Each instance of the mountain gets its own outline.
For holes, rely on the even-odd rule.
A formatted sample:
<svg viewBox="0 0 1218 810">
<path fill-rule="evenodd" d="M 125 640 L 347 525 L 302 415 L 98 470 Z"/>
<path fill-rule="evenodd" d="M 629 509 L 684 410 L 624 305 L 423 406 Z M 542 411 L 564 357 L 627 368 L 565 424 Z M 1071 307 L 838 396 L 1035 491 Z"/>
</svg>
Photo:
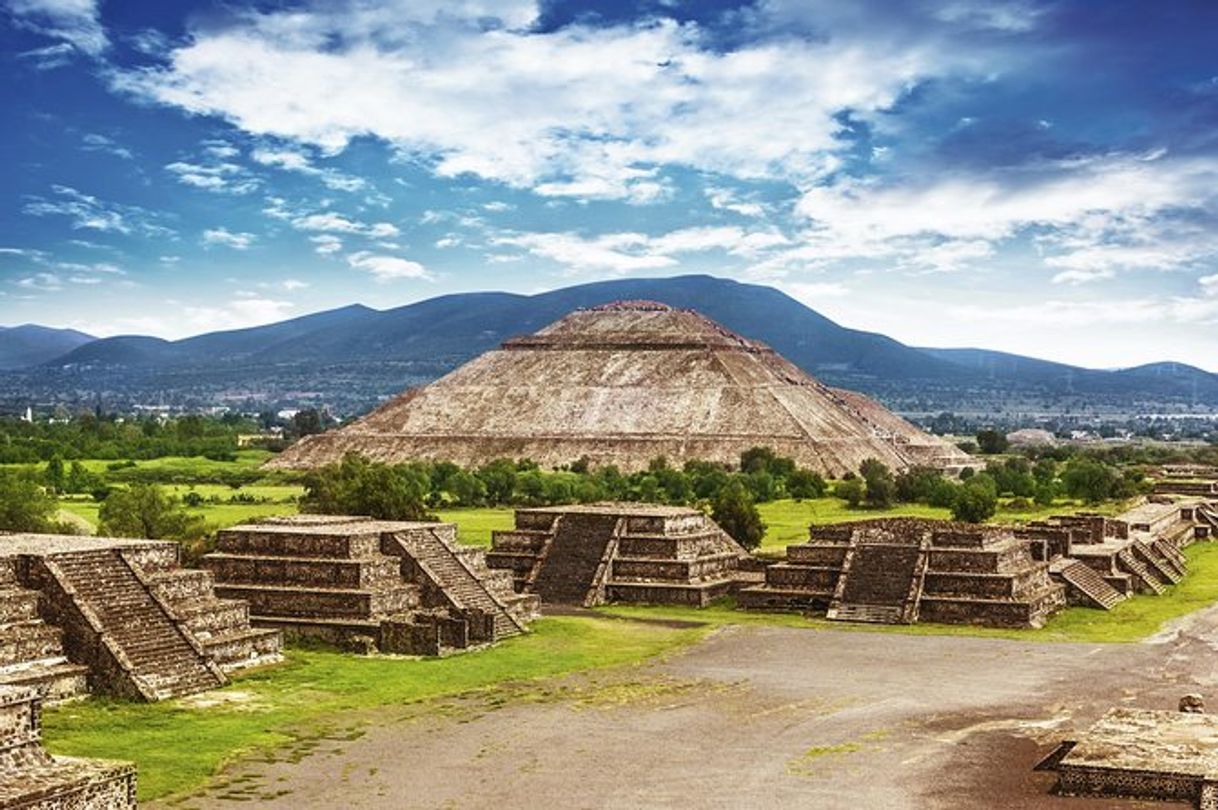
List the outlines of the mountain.
<svg viewBox="0 0 1218 810">
<path fill-rule="evenodd" d="M 51 360 L 96 339 L 92 336 L 72 329 L 57 329 L 31 324 L 12 327 L 0 327 L 0 371 L 37 365 Z"/>
<path fill-rule="evenodd" d="M 139 335 L 92 340 L 82 334 L 61 353 L 49 352 L 30 361 L 16 358 L 0 376 L 0 406 L 39 401 L 103 400 L 115 407 L 155 403 L 194 407 L 222 404 L 256 407 L 323 402 L 344 413 L 358 412 L 408 387 L 431 381 L 509 338 L 531 333 L 575 310 L 619 300 L 647 299 L 698 311 L 736 332 L 767 344 L 806 371 L 834 385 L 864 392 L 899 410 L 926 412 L 942 410 L 992 412 L 992 408 L 1057 411 L 1096 407 L 1141 413 L 1167 403 L 1175 407 L 1218 403 L 1218 376 L 1189 366 L 1168 362 L 1115 371 L 1094 370 L 983 349 L 918 349 L 879 334 L 845 328 L 774 288 L 700 275 L 655 279 L 627 279 L 585 284 L 534 295 L 487 292 L 447 295 L 383 311 L 354 305 L 253 328 L 210 333 L 173 342 Z"/>
</svg>

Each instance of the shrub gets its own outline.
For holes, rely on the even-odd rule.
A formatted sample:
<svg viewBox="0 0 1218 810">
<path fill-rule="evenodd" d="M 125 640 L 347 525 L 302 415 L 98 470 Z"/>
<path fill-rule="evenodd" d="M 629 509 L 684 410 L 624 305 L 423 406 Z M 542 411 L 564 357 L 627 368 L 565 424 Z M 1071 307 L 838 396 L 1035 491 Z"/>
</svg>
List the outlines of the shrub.
<svg viewBox="0 0 1218 810">
<path fill-rule="evenodd" d="M 738 477 L 727 484 L 718 494 L 713 503 L 712 517 L 717 524 L 743 547 L 750 550 L 758 547 L 764 535 L 766 527 L 749 492 L 742 481 Z"/>
</svg>

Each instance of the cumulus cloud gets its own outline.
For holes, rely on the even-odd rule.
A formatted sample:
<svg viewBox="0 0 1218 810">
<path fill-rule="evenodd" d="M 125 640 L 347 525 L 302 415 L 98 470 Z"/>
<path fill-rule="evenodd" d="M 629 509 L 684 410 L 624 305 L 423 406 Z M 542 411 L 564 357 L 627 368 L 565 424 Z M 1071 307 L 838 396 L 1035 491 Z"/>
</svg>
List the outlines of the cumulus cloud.
<svg viewBox="0 0 1218 810">
<path fill-rule="evenodd" d="M 297 230 L 361 235 L 372 238 L 381 239 L 392 238 L 400 235 L 400 230 L 390 222 L 364 223 L 333 212 L 323 212 L 296 216 L 289 221 Z"/>
<path fill-rule="evenodd" d="M 342 250 L 343 244 L 341 239 L 330 234 L 322 234 L 309 237 L 309 240 L 315 245 L 314 250 L 318 255 L 328 255 L 336 253 Z"/>
<path fill-rule="evenodd" d="M 371 274 L 376 281 L 381 283 L 404 279 L 428 279 L 432 277 L 420 263 L 391 255 L 375 254 L 369 251 L 359 251 L 347 256 L 347 262 L 353 268 Z"/>
<path fill-rule="evenodd" d="M 661 169 L 675 165 L 742 178 L 780 179 L 806 185 L 839 167 L 843 110 L 860 119 L 886 110 L 919 81 L 981 67 L 944 43 L 883 49 L 857 37 L 775 37 L 727 51 L 715 46 L 696 25 L 665 20 L 605 27 L 576 25 L 545 31 L 524 27 L 538 15 L 535 4 L 425 4 L 421 10 L 400 2 L 379 9 L 358 2 L 315 3 L 302 9 L 243 13 L 232 26 L 198 31 L 188 44 L 173 51 L 165 67 L 117 72 L 116 87 L 147 100 L 226 119 L 248 132 L 338 153 L 354 138 L 370 135 L 388 142 L 405 158 L 424 161 L 439 176 L 473 175 L 550 195 L 652 201 L 665 198 L 672 188 Z"/>
<path fill-rule="evenodd" d="M 364 191 L 368 185 L 364 179 L 329 168 L 320 168 L 312 164 L 310 156 L 301 150 L 286 148 L 258 147 L 251 152 L 250 157 L 257 163 L 318 178 L 328 189 L 350 192 Z"/>
<path fill-rule="evenodd" d="M 206 246 L 222 246 L 244 251 L 251 247 L 257 238 L 254 234 L 243 232 L 233 232 L 223 227 L 205 230 L 202 235 L 202 243 Z"/>
</svg>

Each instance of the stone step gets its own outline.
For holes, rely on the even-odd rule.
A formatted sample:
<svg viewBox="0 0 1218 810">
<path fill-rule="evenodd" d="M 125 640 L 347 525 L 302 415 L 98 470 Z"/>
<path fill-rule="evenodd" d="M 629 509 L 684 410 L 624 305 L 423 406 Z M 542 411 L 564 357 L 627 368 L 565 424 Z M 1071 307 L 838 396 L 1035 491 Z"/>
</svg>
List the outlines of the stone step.
<svg viewBox="0 0 1218 810">
<path fill-rule="evenodd" d="M 353 532 L 349 529 L 336 530 L 334 534 L 321 534 L 309 532 L 273 531 L 269 527 L 262 530 L 242 529 L 221 531 L 217 535 L 217 553 L 236 555 L 258 555 L 334 559 L 363 559 L 376 556 L 380 553 L 381 538 L 380 529 L 364 529 Z"/>
<path fill-rule="evenodd" d="M 219 597 L 248 601 L 251 615 L 261 615 L 357 619 L 370 619 L 411 610 L 419 605 L 419 591 L 417 586 L 403 584 L 391 588 L 378 590 L 281 586 L 271 585 L 217 585 L 216 592 Z"/>
<path fill-rule="evenodd" d="M 175 613 L 197 637 L 201 634 L 211 634 L 248 627 L 249 617 L 248 604 L 242 600 L 220 599 L 210 595 L 204 598 L 174 603 L 173 608 Z"/>
<path fill-rule="evenodd" d="M 874 605 L 851 603 L 847 603 L 829 609 L 825 617 L 832 621 L 884 624 L 898 624 L 903 623 L 903 614 L 902 607 L 890 605 Z"/>
<path fill-rule="evenodd" d="M 1087 604 L 1100 609 L 1109 610 L 1119 603 L 1125 600 L 1125 596 L 1110 585 L 1097 573 L 1086 565 L 1078 561 L 1066 559 L 1056 562 L 1051 570 L 1054 575 L 1066 583 L 1071 592 Z"/>
<path fill-rule="evenodd" d="M 211 659 L 227 672 L 239 669 L 275 663 L 281 660 L 282 635 L 275 629 L 255 628 L 249 626 L 221 634 L 211 635 L 199 641 Z"/>
<path fill-rule="evenodd" d="M 820 610 L 826 609 L 833 597 L 833 589 L 822 590 L 787 588 L 769 585 L 744 588 L 737 595 L 738 605 L 744 609 L 757 610 L 797 611 Z"/>
<path fill-rule="evenodd" d="M 396 584 L 400 579 L 400 564 L 397 559 L 379 553 L 371 557 L 356 559 L 313 558 L 300 556 L 261 556 L 215 553 L 205 556 L 205 563 L 223 585 L 256 584 L 275 584 L 310 587 L 371 588 Z"/>
<path fill-rule="evenodd" d="M 607 582 L 605 587 L 607 600 L 612 602 L 636 604 L 671 604 L 704 607 L 714 600 L 733 594 L 737 587 L 737 582 L 732 578 L 721 578 L 692 583 L 634 581 L 613 579 Z"/>
<path fill-rule="evenodd" d="M 162 599 L 173 602 L 202 598 L 211 595 L 214 583 L 212 575 L 209 571 L 197 569 L 173 569 L 154 573 L 147 578 Z"/>
<path fill-rule="evenodd" d="M 72 699 L 87 694 L 88 690 L 87 680 L 88 667 L 70 662 L 62 656 L 58 656 L 36 661 L 29 661 L 17 666 L 0 667 L 0 685 L 28 687 L 34 689 L 44 701 L 50 703 Z"/>
<path fill-rule="evenodd" d="M 1162 595 L 1166 589 L 1165 583 L 1135 556 L 1131 549 L 1125 549 L 1117 553 L 1117 565 L 1137 577 L 1144 587 L 1156 595 Z"/>
<path fill-rule="evenodd" d="M 62 631 L 39 620 L 29 621 L 0 625 L 0 667 L 21 663 L 27 661 L 64 655 L 62 643 Z"/>
</svg>

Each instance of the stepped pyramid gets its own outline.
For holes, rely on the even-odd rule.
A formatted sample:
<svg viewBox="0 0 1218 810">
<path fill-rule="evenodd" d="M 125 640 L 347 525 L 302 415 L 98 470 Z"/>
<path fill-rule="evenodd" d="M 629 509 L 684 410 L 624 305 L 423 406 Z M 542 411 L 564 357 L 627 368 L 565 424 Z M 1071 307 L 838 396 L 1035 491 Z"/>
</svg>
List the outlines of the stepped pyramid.
<svg viewBox="0 0 1218 810">
<path fill-rule="evenodd" d="M 591 607 L 608 602 L 705 606 L 716 598 L 733 593 L 752 579 L 749 554 L 715 523 L 698 510 L 684 507 L 631 503 L 604 503 L 596 504 L 520 509 L 515 512 L 515 530 L 493 532 L 493 550 L 486 556 L 489 567 L 511 572 L 517 592 L 536 595 L 545 604 L 564 604 Z"/>
<path fill-rule="evenodd" d="M 971 458 L 950 444 L 921 431 L 865 396 L 824 386 L 766 346 L 737 335 L 696 312 L 637 300 L 578 310 L 530 336 L 510 340 L 425 387 L 408 391 L 340 431 L 307 437 L 269 463 L 276 468 L 310 468 L 337 461 L 351 451 L 385 463 L 430 458 L 474 467 L 499 457 L 532 459 L 550 468 L 585 458 L 595 465 L 614 464 L 626 471 L 642 469 L 659 455 L 679 464 L 693 458 L 736 465 L 743 450 L 764 445 L 830 477 L 855 471 L 866 458 L 876 458 L 896 470 L 919 464 L 955 469 L 968 465 Z"/>
<path fill-rule="evenodd" d="M 0 685 L 32 687 L 43 700 L 63 700 L 90 690 L 152 701 L 198 692 L 225 684 L 225 671 L 280 661 L 281 637 L 277 631 L 250 628 L 247 604 L 216 597 L 209 572 L 181 568 L 178 563 L 179 547 L 173 542 L 32 534 L 0 535 Z"/>
<path fill-rule="evenodd" d="M 203 560 L 217 580 L 217 593 L 249 603 L 254 625 L 278 629 L 294 637 L 312 637 L 359 651 L 435 655 L 489 643 L 524 632 L 528 621 L 536 617 L 537 598 L 514 594 L 510 574 L 488 570 L 484 550 L 457 543 L 455 524 L 378 521 L 366 517 L 299 515 L 273 518 L 224 530 L 217 536 L 217 550 Z"/>
</svg>

